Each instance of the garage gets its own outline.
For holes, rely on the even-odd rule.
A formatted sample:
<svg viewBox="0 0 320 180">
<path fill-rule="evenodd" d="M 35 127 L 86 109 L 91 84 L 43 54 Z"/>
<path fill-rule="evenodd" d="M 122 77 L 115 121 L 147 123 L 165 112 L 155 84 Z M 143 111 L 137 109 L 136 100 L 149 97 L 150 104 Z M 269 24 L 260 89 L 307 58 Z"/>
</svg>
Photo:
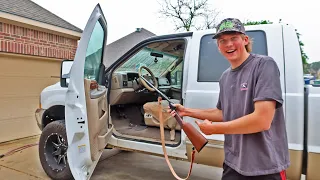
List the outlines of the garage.
<svg viewBox="0 0 320 180">
<path fill-rule="evenodd" d="M 47 58 L 35 57 L 29 57 L 21 55 L 14 55 L 2 53 L 0 57 L 0 80 L 1 84 L 0 95 L 0 137 L 0 142 L 6 141 L 39 134 L 40 132 L 38 127 L 34 118 L 34 111 L 39 105 L 39 97 L 40 93 L 44 87 L 51 85 L 59 81 L 59 78 L 54 78 L 60 74 L 58 74 L 60 70 L 60 61 Z"/>
<path fill-rule="evenodd" d="M 24 1 L 24 6 L 13 6 L 17 3 L 0 0 L 1 5 L 0 8 L 0 81 L 1 85 L 0 92 L 0 143 L 30 136 L 39 135 L 41 132 L 38 127 L 35 118 L 34 112 L 39 106 L 39 97 L 42 90 L 46 87 L 55 83 L 59 82 L 60 66 L 63 59 L 73 59 L 82 30 L 71 24 L 31 1 Z"/>
</svg>

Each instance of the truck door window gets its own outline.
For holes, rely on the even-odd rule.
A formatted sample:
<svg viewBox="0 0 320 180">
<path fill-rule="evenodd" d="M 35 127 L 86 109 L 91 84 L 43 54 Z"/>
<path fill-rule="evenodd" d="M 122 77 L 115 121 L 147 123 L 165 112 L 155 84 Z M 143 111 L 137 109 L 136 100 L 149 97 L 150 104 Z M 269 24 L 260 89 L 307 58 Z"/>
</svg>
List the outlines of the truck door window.
<svg viewBox="0 0 320 180">
<path fill-rule="evenodd" d="M 90 38 L 86 53 L 86 57 L 84 71 L 84 78 L 98 81 L 98 78 L 100 66 L 102 58 L 103 47 L 104 37 L 105 34 L 103 29 L 99 21 L 97 21 L 97 22 Z"/>
<path fill-rule="evenodd" d="M 171 85 L 176 85 L 177 87 L 181 85 L 182 71 L 182 64 L 184 63 L 180 63 L 171 73 L 170 71 L 171 81 Z"/>
<path fill-rule="evenodd" d="M 209 34 L 211 35 L 206 35 L 201 38 L 200 47 L 199 59 L 198 70 L 198 77 L 197 81 L 200 82 L 218 82 L 221 75 L 230 65 L 228 61 L 221 54 L 218 50 L 216 40 L 212 39 L 213 34 Z M 248 31 L 247 33 L 253 40 L 253 46 L 252 53 L 256 53 L 264 55 L 267 55 L 267 46 L 265 33 L 262 31 Z"/>
</svg>

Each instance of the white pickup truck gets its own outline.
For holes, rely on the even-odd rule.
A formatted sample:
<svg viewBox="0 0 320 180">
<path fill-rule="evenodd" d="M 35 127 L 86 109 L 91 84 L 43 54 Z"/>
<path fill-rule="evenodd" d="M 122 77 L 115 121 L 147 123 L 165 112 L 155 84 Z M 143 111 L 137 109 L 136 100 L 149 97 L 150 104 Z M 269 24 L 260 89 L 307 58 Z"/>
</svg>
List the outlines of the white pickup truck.
<svg viewBox="0 0 320 180">
<path fill-rule="evenodd" d="M 158 94 L 139 77 L 143 75 L 152 82 L 175 103 L 180 103 L 187 107 L 196 108 L 214 108 L 218 99 L 219 87 L 218 81 L 223 71 L 229 67 L 228 61 L 221 56 L 212 37 L 215 31 L 209 30 L 173 34 L 152 37 L 136 45 L 115 62 L 111 63 L 106 61 L 107 24 L 99 4 L 93 11 L 83 32 L 75 57 L 74 61 L 63 61 L 61 71 L 61 82 L 48 87 L 42 91 L 40 99 L 41 105 L 36 111 L 36 120 L 42 132 L 39 144 L 39 155 L 44 171 L 53 179 L 86 179 L 90 178 L 102 153 L 105 148 L 118 148 L 126 150 L 163 156 L 163 152 L 160 139 L 159 119 L 156 107 Z M 291 165 L 287 172 L 288 179 L 300 180 L 301 174 L 306 174 L 307 180 L 320 179 L 320 175 L 317 171 L 320 165 L 320 134 L 317 129 L 320 125 L 320 87 L 304 84 L 303 69 L 299 43 L 294 27 L 284 24 L 246 26 L 247 34 L 254 39 L 253 53 L 268 55 L 274 58 L 277 63 L 281 73 L 281 84 L 283 92 L 285 114 L 290 152 Z M 189 162 L 193 146 L 184 132 L 173 118 L 164 113 L 166 119 L 165 132 L 166 147 L 169 157 Z M 208 144 L 197 154 L 194 162 L 211 166 L 221 167 L 224 158 L 223 149 L 224 135 L 215 135 L 207 136 L 203 134 L 208 140 Z M 192 118 L 184 117 L 184 121 L 189 122 L 198 129 Z"/>
</svg>

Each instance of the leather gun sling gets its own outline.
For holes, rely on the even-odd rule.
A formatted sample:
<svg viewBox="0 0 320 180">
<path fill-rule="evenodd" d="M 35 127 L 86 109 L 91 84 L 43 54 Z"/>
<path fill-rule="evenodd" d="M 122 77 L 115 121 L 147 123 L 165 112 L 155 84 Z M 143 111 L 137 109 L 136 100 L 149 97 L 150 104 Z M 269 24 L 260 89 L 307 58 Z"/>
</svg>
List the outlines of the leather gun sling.
<svg viewBox="0 0 320 180">
<path fill-rule="evenodd" d="M 184 180 L 188 179 L 191 174 L 192 169 L 194 160 L 195 150 L 193 147 L 192 157 L 191 161 L 190 168 L 189 172 L 186 178 L 180 178 L 175 172 L 170 162 L 166 151 L 165 144 L 164 127 L 164 122 L 162 114 L 163 114 L 163 111 L 161 103 L 161 98 L 158 99 L 159 111 L 160 126 L 161 140 L 162 146 L 165 158 L 171 172 L 173 174 L 176 179 L 180 180 Z"/>
</svg>

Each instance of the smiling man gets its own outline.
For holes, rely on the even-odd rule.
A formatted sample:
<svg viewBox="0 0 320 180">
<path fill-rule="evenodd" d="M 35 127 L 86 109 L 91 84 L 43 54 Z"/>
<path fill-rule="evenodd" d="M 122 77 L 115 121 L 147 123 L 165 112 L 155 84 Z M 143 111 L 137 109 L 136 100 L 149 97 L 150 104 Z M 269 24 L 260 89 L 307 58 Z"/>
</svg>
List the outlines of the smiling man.
<svg viewBox="0 0 320 180">
<path fill-rule="evenodd" d="M 203 120 L 196 122 L 202 132 L 207 135 L 216 134 L 225 134 L 224 148 L 225 154 L 225 160 L 223 166 L 223 180 L 254 179 L 274 179 L 282 180 L 286 179 L 285 171 L 290 164 L 286 129 L 282 104 L 283 103 L 279 69 L 276 63 L 272 57 L 261 55 L 251 53 L 252 46 L 252 42 L 246 34 L 244 26 L 238 19 L 232 18 L 226 18 L 217 27 L 217 32 L 213 37 L 217 42 L 218 48 L 221 54 L 227 59 L 231 66 L 222 75 L 219 82 L 220 88 L 220 92 L 217 107 L 213 109 L 207 109 L 203 110 L 186 108 L 179 104 L 175 105 L 178 113 L 182 116 L 188 116 Z M 176 112 L 168 110 L 173 116 Z"/>
</svg>

